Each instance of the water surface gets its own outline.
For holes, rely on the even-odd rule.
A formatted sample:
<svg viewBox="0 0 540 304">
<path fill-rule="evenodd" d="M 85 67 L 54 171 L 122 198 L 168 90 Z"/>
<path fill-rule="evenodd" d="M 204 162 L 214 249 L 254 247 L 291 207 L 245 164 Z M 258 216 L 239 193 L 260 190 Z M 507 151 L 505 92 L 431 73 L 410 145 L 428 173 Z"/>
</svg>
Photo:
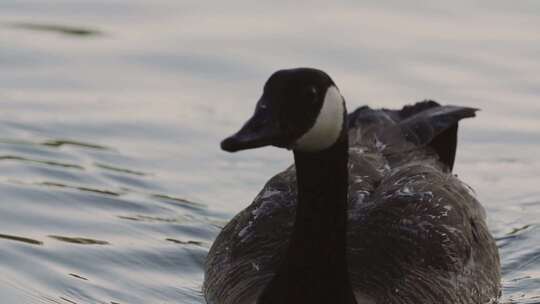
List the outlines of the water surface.
<svg viewBox="0 0 540 304">
<path fill-rule="evenodd" d="M 200 290 L 203 278 L 202 267 L 206 253 L 219 229 L 237 212 L 249 204 L 264 182 L 291 162 L 290 154 L 270 148 L 231 155 L 219 151 L 217 142 L 247 119 L 269 73 L 282 67 L 311 66 L 325 69 L 336 80 L 351 109 L 365 104 L 375 107 L 398 107 L 425 98 L 482 109 L 477 118 L 462 123 L 456 173 L 474 188 L 488 211 L 490 228 L 497 239 L 502 254 L 504 302 L 525 304 L 540 303 L 540 128 L 540 39 L 540 4 L 536 1 L 457 1 L 451 2 L 399 1 L 273 2 L 232 1 L 211 4 L 198 1 L 24 1 L 0 2 L 0 194 L 0 294 L 4 303 L 204 303 Z"/>
</svg>

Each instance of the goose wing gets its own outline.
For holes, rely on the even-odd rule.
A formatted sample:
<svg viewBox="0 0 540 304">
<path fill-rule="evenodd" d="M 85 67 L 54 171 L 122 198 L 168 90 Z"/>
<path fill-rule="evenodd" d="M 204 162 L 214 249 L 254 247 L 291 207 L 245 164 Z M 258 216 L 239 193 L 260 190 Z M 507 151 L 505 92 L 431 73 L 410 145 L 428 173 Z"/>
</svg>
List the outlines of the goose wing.
<svg viewBox="0 0 540 304">
<path fill-rule="evenodd" d="M 354 288 L 359 292 L 384 303 L 486 303 L 498 289 L 499 263 L 496 246 L 488 231 L 485 221 L 484 210 L 465 185 L 452 175 L 442 172 L 436 165 L 425 161 L 395 168 L 381 180 L 376 189 L 361 202 L 355 202 L 351 204 L 349 227 L 349 268 Z"/>
<path fill-rule="evenodd" d="M 292 232 L 297 201 L 296 188 L 296 176 L 294 167 L 291 167 L 270 179 L 254 200 L 252 204 L 234 217 L 223 229 L 213 244 L 206 261 L 206 279 L 203 288 L 208 303 L 230 304 L 255 303 L 256 298 L 273 276 L 286 250 L 290 236 Z"/>
</svg>

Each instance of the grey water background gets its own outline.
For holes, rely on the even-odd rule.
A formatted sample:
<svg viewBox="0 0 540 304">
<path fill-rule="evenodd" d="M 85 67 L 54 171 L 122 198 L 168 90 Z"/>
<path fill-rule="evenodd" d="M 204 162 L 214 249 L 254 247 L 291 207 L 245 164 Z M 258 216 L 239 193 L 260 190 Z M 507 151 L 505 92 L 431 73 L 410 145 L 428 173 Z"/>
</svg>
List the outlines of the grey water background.
<svg viewBox="0 0 540 304">
<path fill-rule="evenodd" d="M 525 1 L 297 1 L 135 1 L 121 0 L 37 1 L 0 1 L 0 303 L 204 303 L 201 293 L 203 259 L 220 228 L 237 212 L 248 205 L 267 179 L 293 161 L 289 153 L 271 148 L 231 155 L 219 151 L 218 142 L 241 125 L 249 115 L 269 74 L 282 67 L 311 66 L 326 70 L 338 84 L 351 110 L 357 106 L 396 107 L 429 97 L 441 102 L 482 108 L 478 117 L 461 124 L 456 173 L 475 189 L 488 212 L 489 225 L 498 242 L 502 258 L 505 303 L 540 303 L 540 1 Z"/>
</svg>

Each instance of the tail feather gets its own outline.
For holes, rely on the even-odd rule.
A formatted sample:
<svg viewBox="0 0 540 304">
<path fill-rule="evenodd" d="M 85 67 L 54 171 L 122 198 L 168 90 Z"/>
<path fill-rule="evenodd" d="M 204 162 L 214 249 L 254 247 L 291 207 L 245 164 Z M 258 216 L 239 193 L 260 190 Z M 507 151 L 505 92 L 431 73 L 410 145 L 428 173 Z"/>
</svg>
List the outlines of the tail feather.
<svg viewBox="0 0 540 304">
<path fill-rule="evenodd" d="M 458 124 L 461 119 L 475 117 L 477 109 L 465 107 L 453 106 L 439 106 L 432 107 L 408 117 L 400 123 L 402 133 L 408 141 L 420 146 L 429 146 L 438 154 L 439 160 L 447 166 L 450 172 L 453 168 L 457 147 L 457 138 Z"/>
<path fill-rule="evenodd" d="M 410 117 L 414 115 L 429 109 L 438 107 L 442 106 L 437 102 L 432 100 L 423 100 L 425 101 L 418 102 L 412 105 L 408 105 L 403 107 L 401 110 L 397 111 L 402 119 L 405 119 Z"/>
<path fill-rule="evenodd" d="M 478 109 L 458 106 L 442 105 L 432 100 L 427 100 L 411 105 L 406 106 L 399 110 L 392 110 L 386 109 L 378 110 L 374 110 L 366 106 L 357 109 L 348 116 L 348 124 L 349 128 L 366 128 L 374 130 L 381 135 L 385 133 L 389 134 L 395 132 L 397 127 L 399 136 L 418 147 L 429 147 L 436 152 L 441 162 L 451 171 L 454 164 L 457 145 L 457 138 L 458 124 L 461 119 L 475 117 L 476 113 Z M 388 140 L 392 137 L 388 135 Z M 370 126 L 375 126 L 372 128 L 368 128 Z"/>
</svg>

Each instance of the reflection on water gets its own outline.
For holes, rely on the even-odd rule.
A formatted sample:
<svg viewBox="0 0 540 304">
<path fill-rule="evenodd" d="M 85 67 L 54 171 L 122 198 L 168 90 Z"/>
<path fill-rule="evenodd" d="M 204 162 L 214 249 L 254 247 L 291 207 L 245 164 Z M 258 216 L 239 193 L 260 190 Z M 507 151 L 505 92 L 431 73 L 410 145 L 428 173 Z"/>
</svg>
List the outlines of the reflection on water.
<svg viewBox="0 0 540 304">
<path fill-rule="evenodd" d="M 85 169 L 81 166 L 73 164 L 69 164 L 52 161 L 39 160 L 26 158 L 25 157 L 9 155 L 3 155 L 5 156 L 0 156 L 0 161 L 3 160 L 10 160 L 15 161 L 30 162 L 52 166 L 57 166 L 61 167 L 79 169 L 81 170 Z"/>
<path fill-rule="evenodd" d="M 74 277 L 80 279 L 87 281 L 88 281 L 88 279 L 76 274 L 70 273 L 69 275 Z"/>
<path fill-rule="evenodd" d="M 28 238 L 18 236 L 10 235 L 0 234 L 0 238 L 16 241 L 22 242 L 35 245 L 42 245 L 43 243 L 43 242 L 36 240 Z"/>
<path fill-rule="evenodd" d="M 68 145 L 94 149 L 105 150 L 109 148 L 95 144 L 80 142 L 72 140 L 60 139 L 55 139 L 53 140 L 48 140 L 41 143 L 43 145 L 55 147 L 59 147 Z"/>
<path fill-rule="evenodd" d="M 51 182 L 40 182 L 39 185 L 42 185 L 51 187 L 55 187 L 68 188 L 75 189 L 81 191 L 96 192 L 94 193 L 109 195 L 116 196 L 120 196 L 120 194 L 119 193 L 107 190 L 94 189 L 86 187 L 82 187 L 70 186 L 63 184 Z"/>
<path fill-rule="evenodd" d="M 248 116 L 267 76 L 282 67 L 313 66 L 327 70 L 339 85 L 351 108 L 362 105 L 394 107 L 425 98 L 482 109 L 477 118 L 462 124 L 456 172 L 473 187 L 489 213 L 489 223 L 502 253 L 504 302 L 521 304 L 540 303 L 540 175 L 540 124 L 538 38 L 540 4 L 536 1 L 511 2 L 496 0 L 487 3 L 460 1 L 450 3 L 417 1 L 399 2 L 394 0 L 353 2 L 255 3 L 241 0 L 225 4 L 188 1 L 57 1 L 37 2 L 24 0 L 0 4 L 0 130 L 0 194 L 0 295 L 4 303 L 204 303 L 200 290 L 204 258 L 215 236 L 232 215 L 249 203 L 267 179 L 290 163 L 289 153 L 267 149 L 232 156 L 218 151 L 218 142 Z"/>
<path fill-rule="evenodd" d="M 49 24 L 27 23 L 19 22 L 21 23 L 12 23 L 7 25 L 14 28 L 35 31 L 54 32 L 56 33 L 73 36 L 90 36 L 101 35 L 102 33 L 96 30 L 85 28 L 61 25 Z"/>
<path fill-rule="evenodd" d="M 64 242 L 77 244 L 90 245 L 107 245 L 110 244 L 106 241 L 96 240 L 87 238 L 77 237 L 71 237 L 61 236 L 51 235 L 48 237 Z"/>
<path fill-rule="evenodd" d="M 190 245 L 204 246 L 202 242 L 194 241 L 183 241 L 170 238 L 167 238 L 166 240 L 177 244 Z"/>
<path fill-rule="evenodd" d="M 123 173 L 136 175 L 141 176 L 147 175 L 147 173 L 141 172 L 123 168 L 116 167 L 109 165 L 94 163 L 94 167 L 95 166 L 102 169 L 114 171 Z"/>
</svg>

